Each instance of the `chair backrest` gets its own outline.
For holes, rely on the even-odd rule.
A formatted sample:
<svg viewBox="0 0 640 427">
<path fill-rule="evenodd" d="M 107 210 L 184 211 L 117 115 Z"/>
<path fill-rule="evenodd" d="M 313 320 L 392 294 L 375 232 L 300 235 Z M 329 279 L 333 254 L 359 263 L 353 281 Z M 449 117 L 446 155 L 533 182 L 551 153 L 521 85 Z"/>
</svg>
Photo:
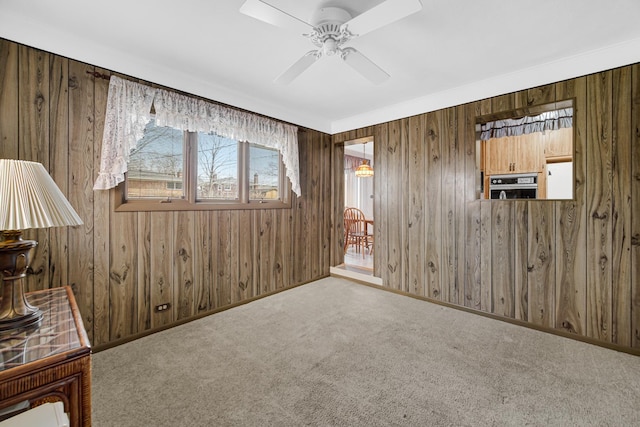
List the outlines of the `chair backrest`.
<svg viewBox="0 0 640 427">
<path fill-rule="evenodd" d="M 350 232 L 361 232 L 365 230 L 365 218 L 364 213 L 360 210 L 356 208 L 345 208 L 344 215 L 344 220 L 345 230 L 348 230 Z"/>
</svg>

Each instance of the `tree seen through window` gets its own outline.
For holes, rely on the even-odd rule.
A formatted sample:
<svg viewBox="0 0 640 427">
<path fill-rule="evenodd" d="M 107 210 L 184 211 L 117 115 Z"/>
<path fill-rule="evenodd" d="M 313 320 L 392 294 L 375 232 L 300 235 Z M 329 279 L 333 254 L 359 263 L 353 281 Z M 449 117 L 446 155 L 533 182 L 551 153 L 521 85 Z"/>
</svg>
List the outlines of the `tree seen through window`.
<svg viewBox="0 0 640 427">
<path fill-rule="evenodd" d="M 196 138 L 189 138 L 187 133 L 172 128 L 156 126 L 153 120 L 146 126 L 144 135 L 130 155 L 127 177 L 127 199 L 183 199 L 189 196 L 185 194 L 186 180 L 185 171 L 194 170 L 195 178 L 195 201 L 239 201 L 242 192 L 240 187 L 244 186 L 248 200 L 279 200 L 282 196 L 280 188 L 281 178 L 281 159 L 277 150 L 253 144 L 242 142 L 212 134 L 198 133 Z M 190 160 L 185 157 L 185 144 L 193 144 L 197 154 L 196 166 L 188 169 L 186 163 Z"/>
</svg>

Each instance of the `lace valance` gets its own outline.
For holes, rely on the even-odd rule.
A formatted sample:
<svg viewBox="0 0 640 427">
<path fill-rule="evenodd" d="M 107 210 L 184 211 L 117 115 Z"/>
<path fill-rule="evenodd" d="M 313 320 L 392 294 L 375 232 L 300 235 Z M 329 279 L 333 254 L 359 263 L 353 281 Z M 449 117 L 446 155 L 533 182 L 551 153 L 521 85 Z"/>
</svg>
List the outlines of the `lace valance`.
<svg viewBox="0 0 640 427">
<path fill-rule="evenodd" d="M 363 160 L 367 160 L 365 158 L 356 156 L 349 155 L 345 154 L 344 157 L 344 170 L 347 171 L 354 172 L 357 168 L 359 166 L 362 164 Z"/>
<path fill-rule="evenodd" d="M 241 141 L 247 141 L 277 150 L 281 153 L 287 176 L 291 183 L 293 191 L 300 197 L 297 127 L 271 119 L 182 95 L 174 92 L 153 88 L 111 75 L 103 137 L 100 172 L 93 189 L 108 189 L 114 187 L 124 179 L 130 152 L 143 135 L 145 126 L 151 119 L 150 109 L 153 104 L 157 126 L 172 127 L 184 131 L 214 133 L 224 137 Z"/>
<path fill-rule="evenodd" d="M 543 132 L 549 130 L 555 130 L 572 127 L 573 108 L 568 108 L 545 112 L 535 116 L 527 116 L 516 119 L 507 119 L 490 122 L 481 125 L 481 140 L 485 141 L 494 138 L 499 138 L 509 136 L 516 136 L 538 132 Z"/>
</svg>

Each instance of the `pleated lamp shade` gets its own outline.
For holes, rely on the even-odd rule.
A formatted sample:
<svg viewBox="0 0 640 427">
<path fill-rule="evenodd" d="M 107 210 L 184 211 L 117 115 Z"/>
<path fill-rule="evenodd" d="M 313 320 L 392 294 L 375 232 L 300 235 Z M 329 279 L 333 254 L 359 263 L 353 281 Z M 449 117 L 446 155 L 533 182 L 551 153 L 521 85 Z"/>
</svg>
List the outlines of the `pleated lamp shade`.
<svg viewBox="0 0 640 427">
<path fill-rule="evenodd" d="M 0 230 L 23 230 L 35 228 L 43 228 L 81 225 L 83 222 L 57 186 L 42 164 L 35 162 L 6 159 L 0 159 Z"/>
</svg>

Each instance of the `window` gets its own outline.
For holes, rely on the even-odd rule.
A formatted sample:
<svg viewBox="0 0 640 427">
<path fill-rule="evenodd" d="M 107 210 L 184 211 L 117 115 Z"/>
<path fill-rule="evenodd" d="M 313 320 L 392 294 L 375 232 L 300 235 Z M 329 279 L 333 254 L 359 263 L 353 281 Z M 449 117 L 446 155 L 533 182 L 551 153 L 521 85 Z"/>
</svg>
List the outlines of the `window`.
<svg viewBox="0 0 640 427">
<path fill-rule="evenodd" d="M 183 185 L 182 186 L 184 160 L 183 155 L 183 132 L 178 130 L 166 127 L 156 127 L 153 121 L 146 126 L 144 135 L 130 155 L 130 160 L 128 164 L 127 187 L 127 199 L 184 198 Z"/>
<path fill-rule="evenodd" d="M 239 145 L 237 141 L 211 134 L 197 133 L 197 200 L 239 201 L 239 190 L 240 178 L 239 167 Z"/>
<path fill-rule="evenodd" d="M 250 190 L 249 196 L 251 200 L 278 200 L 280 193 L 279 178 L 279 154 L 277 150 L 259 146 L 254 144 L 249 144 L 249 176 L 251 181 L 249 186 Z"/>
<path fill-rule="evenodd" d="M 573 199 L 575 185 L 574 170 L 574 119 L 573 100 L 569 99 L 542 105 L 535 105 L 509 111 L 499 112 L 476 118 L 476 193 L 478 198 L 493 199 L 549 199 L 556 200 Z"/>
<path fill-rule="evenodd" d="M 279 151 L 248 142 L 238 141 L 210 133 L 194 132 L 184 132 L 173 128 L 157 126 L 154 119 L 145 126 L 144 134 L 130 155 L 125 182 L 118 200 L 117 210 L 133 211 L 140 210 L 180 210 L 260 208 L 271 207 L 289 207 L 289 186 L 284 174 L 284 169 Z"/>
<path fill-rule="evenodd" d="M 170 190 L 182 190 L 182 182 L 170 181 L 168 181 L 167 184 L 167 189 Z"/>
</svg>

